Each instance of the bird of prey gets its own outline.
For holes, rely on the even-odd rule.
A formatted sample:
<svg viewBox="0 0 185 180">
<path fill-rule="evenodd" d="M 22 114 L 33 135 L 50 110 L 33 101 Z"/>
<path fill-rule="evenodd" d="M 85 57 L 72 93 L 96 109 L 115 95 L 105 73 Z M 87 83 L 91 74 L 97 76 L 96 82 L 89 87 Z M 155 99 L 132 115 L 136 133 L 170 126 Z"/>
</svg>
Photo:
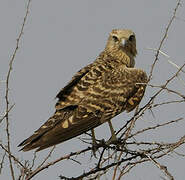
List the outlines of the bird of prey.
<svg viewBox="0 0 185 180">
<path fill-rule="evenodd" d="M 56 110 L 53 116 L 48 119 L 39 129 L 34 132 L 34 134 L 18 145 L 24 147 L 20 150 L 27 151 L 34 149 L 37 151 L 41 150 L 68 140 L 95 128 L 105 122 L 108 122 L 112 135 L 112 139 L 116 138 L 111 122 L 112 118 L 124 111 L 130 112 L 136 108 L 140 102 L 144 94 L 147 81 L 147 75 L 143 70 L 134 68 L 135 63 L 134 59 L 137 53 L 136 46 L 136 39 L 135 35 L 131 30 L 123 29 L 114 29 L 110 34 L 104 51 L 100 54 L 94 62 L 83 68 L 74 75 L 72 79 L 57 95 L 58 101 L 56 104 Z"/>
</svg>

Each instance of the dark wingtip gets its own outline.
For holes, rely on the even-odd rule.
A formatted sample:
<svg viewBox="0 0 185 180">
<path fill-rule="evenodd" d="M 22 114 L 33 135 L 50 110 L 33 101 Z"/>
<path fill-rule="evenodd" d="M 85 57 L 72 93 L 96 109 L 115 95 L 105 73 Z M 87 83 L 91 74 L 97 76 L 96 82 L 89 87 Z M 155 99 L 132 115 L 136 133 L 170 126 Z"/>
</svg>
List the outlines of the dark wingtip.
<svg viewBox="0 0 185 180">
<path fill-rule="evenodd" d="M 27 139 L 26 139 L 20 143 L 17 147 L 23 146 L 25 143 Z"/>
<path fill-rule="evenodd" d="M 32 144 L 28 144 L 26 145 L 19 150 L 20 151 L 26 152 L 34 149 L 38 147 L 34 147 Z"/>
<path fill-rule="evenodd" d="M 19 151 L 28 151 L 36 148 L 39 146 L 36 144 L 37 140 L 41 137 L 41 135 L 37 135 L 35 132 L 33 135 L 21 142 L 18 146 L 18 147 L 25 146 Z"/>
<path fill-rule="evenodd" d="M 28 139 L 26 139 L 20 143 L 17 147 L 25 146 L 19 150 L 20 151 L 25 151 L 25 147 L 26 141 Z"/>
<path fill-rule="evenodd" d="M 26 139 L 20 143 L 17 147 L 25 146 L 23 147 L 18 151 L 25 151 L 23 152 L 28 151 L 33 149 L 36 147 L 32 147 L 34 146 L 30 143 L 28 141 L 29 138 Z"/>
<path fill-rule="evenodd" d="M 24 147 L 20 149 L 19 152 L 22 151 L 24 151 Z"/>
</svg>

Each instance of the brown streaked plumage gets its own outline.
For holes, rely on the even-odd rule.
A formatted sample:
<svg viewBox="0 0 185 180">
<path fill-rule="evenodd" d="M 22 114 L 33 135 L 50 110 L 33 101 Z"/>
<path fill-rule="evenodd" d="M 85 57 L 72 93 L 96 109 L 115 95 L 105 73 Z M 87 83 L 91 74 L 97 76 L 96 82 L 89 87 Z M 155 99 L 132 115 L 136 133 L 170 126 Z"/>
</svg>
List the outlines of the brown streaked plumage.
<svg viewBox="0 0 185 180">
<path fill-rule="evenodd" d="M 147 81 L 147 75 L 143 70 L 134 68 L 135 63 L 134 58 L 137 55 L 135 34 L 131 30 L 119 29 L 115 29 L 110 33 L 107 44 L 104 51 L 100 54 L 94 62 L 83 68 L 78 72 L 74 76 L 70 82 L 57 94 L 58 101 L 56 104 L 56 111 L 53 116 L 48 119 L 34 134 L 18 145 L 24 147 L 20 150 L 27 151 L 37 148 L 38 151 L 68 140 L 94 128 L 108 121 L 111 128 L 110 120 L 117 115 L 126 110 L 128 112 L 132 111 L 140 102 L 145 92 L 145 84 Z"/>
</svg>

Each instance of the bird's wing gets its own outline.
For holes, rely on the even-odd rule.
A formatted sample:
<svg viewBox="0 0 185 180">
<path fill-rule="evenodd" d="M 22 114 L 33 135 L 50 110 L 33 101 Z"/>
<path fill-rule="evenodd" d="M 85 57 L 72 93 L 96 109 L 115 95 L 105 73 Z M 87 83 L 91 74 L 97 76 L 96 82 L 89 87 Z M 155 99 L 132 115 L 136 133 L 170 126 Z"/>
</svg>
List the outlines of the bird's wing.
<svg viewBox="0 0 185 180">
<path fill-rule="evenodd" d="M 90 64 L 80 70 L 73 76 L 71 80 L 65 87 L 61 89 L 59 93 L 57 94 L 56 98 L 57 98 L 62 101 L 65 101 L 66 97 L 71 93 L 74 87 L 78 84 L 82 77 L 86 75 L 90 70 L 92 66 L 92 64 Z"/>
<path fill-rule="evenodd" d="M 24 147 L 20 150 L 27 151 L 37 148 L 37 152 L 38 151 L 65 141 L 72 138 L 77 136 L 101 124 L 99 122 L 97 119 L 99 119 L 99 115 L 101 116 L 99 112 L 91 113 L 93 112 L 86 113 L 85 117 L 82 109 L 76 106 L 68 106 L 66 108 L 56 112 L 53 116 L 46 121 L 38 130 L 34 132 L 34 134 L 22 142 L 19 146 L 23 146 Z"/>
<path fill-rule="evenodd" d="M 136 107 L 141 101 L 144 95 L 148 80 L 148 78 L 146 74 L 143 70 L 134 68 L 132 68 L 130 69 L 131 75 L 129 79 L 128 77 L 128 84 L 133 84 L 134 87 L 132 92 L 130 94 L 127 99 L 127 104 L 125 109 L 128 113 L 129 112 L 135 109 Z"/>
<path fill-rule="evenodd" d="M 61 90 L 57 96 L 57 98 L 59 98 L 58 102 L 57 102 L 55 107 L 57 111 L 62 109 L 68 106 L 74 105 L 78 105 L 86 97 L 88 93 L 90 88 L 92 87 L 103 78 L 104 74 L 108 73 L 111 70 L 106 68 L 106 63 L 98 62 L 95 61 L 95 62 L 87 66 L 78 72 L 69 83 L 68 85 Z"/>
<path fill-rule="evenodd" d="M 143 70 L 134 68 L 130 68 L 124 67 L 119 70 L 119 68 L 108 72 L 103 75 L 102 78 L 98 79 L 95 84 L 88 89 L 89 90 L 85 92 L 85 97 L 80 104 L 85 107 L 90 111 L 93 112 L 97 110 L 101 111 L 99 112 L 104 112 L 102 119 L 101 117 L 101 122 L 104 122 L 112 118 L 125 110 L 128 112 L 132 111 L 140 102 L 144 94 L 146 86 L 147 80 L 147 76 L 145 72 Z"/>
<path fill-rule="evenodd" d="M 79 122 L 83 122 L 88 118 L 93 119 L 92 112 L 88 112 L 86 113 L 86 117 L 81 120 L 83 121 L 81 121 L 77 118 L 82 115 L 84 115 L 84 111 L 83 107 L 82 109 L 78 107 L 79 102 L 85 97 L 85 91 L 88 91 L 88 88 L 94 83 L 95 83 L 98 78 L 100 78 L 101 74 L 98 70 L 94 70 L 95 68 L 96 67 L 92 68 L 92 64 L 90 64 L 76 73 L 76 74 L 68 84 L 58 93 L 56 97 L 59 98 L 59 99 L 56 105 L 56 111 L 54 115 L 37 130 L 35 131 L 33 135 L 28 138 L 18 145 L 19 146 L 25 146 L 21 149 L 25 151 L 40 147 L 41 150 L 41 145 L 46 146 L 50 146 L 56 144 L 58 144 L 54 141 L 55 137 L 52 136 L 52 133 L 54 133 L 53 135 L 57 134 L 58 129 L 60 133 L 61 134 L 66 133 L 66 129 L 70 131 L 70 128 L 67 129 L 66 126 L 68 122 L 69 117 L 77 113 L 78 117 L 74 115 L 74 119 L 76 119 L 75 125 L 71 127 L 75 127 L 78 126 Z M 66 134 L 65 138 L 61 138 L 60 140 L 56 138 L 59 144 L 59 142 L 64 141 L 70 138 L 71 137 Z M 88 130 L 93 128 L 92 123 L 90 123 Z M 79 133 L 77 132 L 73 134 L 73 137 L 79 135 Z M 52 137 L 51 142 L 50 141 L 47 137 Z M 64 133 L 62 130 L 63 127 Z"/>
</svg>

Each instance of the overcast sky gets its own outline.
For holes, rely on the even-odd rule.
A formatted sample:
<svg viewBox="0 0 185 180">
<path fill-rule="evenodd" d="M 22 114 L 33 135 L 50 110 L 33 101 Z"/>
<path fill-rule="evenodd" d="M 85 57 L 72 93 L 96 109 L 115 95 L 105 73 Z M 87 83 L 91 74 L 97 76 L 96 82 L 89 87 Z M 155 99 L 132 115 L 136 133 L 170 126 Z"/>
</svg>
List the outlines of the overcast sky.
<svg viewBox="0 0 185 180">
<path fill-rule="evenodd" d="M 10 90 L 11 104 L 15 103 L 15 106 L 10 115 L 10 127 L 12 142 L 12 152 L 22 160 L 33 158 L 33 152 L 18 152 L 17 144 L 32 134 L 43 123 L 51 116 L 54 111 L 54 107 L 56 100 L 54 98 L 60 89 L 70 80 L 74 73 L 84 66 L 95 60 L 95 59 L 104 48 L 109 32 L 114 28 L 132 29 L 136 34 L 138 54 L 136 58 L 136 67 L 143 68 L 148 74 L 155 57 L 155 52 L 146 49 L 149 48 L 157 48 L 175 8 L 177 1 L 173 0 L 162 1 L 158 0 L 153 1 L 145 0 L 134 1 L 132 0 L 77 0 L 79 1 L 69 0 L 64 1 L 58 0 L 42 0 L 38 1 L 32 0 L 28 18 L 18 52 L 15 59 L 10 85 Z M 26 5 L 25 0 L 0 0 L 0 81 L 5 80 L 9 61 L 14 49 L 26 9 Z M 181 65 L 185 62 L 185 13 L 184 0 L 176 16 L 184 20 L 176 19 L 173 24 L 169 32 L 167 40 L 163 46 L 162 50 L 169 55 L 176 64 Z M 175 119 L 179 117 L 184 117 L 184 111 L 185 107 L 183 103 L 179 106 L 171 106 L 154 110 L 155 118 L 149 112 L 143 117 L 143 121 L 138 123 L 136 128 L 147 126 L 169 120 Z M 83 165 L 79 166 L 71 161 L 62 162 L 42 172 L 33 179 L 41 180 L 54 178 L 61 174 L 68 176 L 76 176 L 89 162 L 87 158 Z M 147 163 L 133 169 L 125 178 L 127 180 L 143 180 L 147 179 L 154 180 L 158 180 L 163 173 L 151 163 Z M 166 141 L 172 141 L 183 135 L 184 131 L 181 127 L 185 127 L 185 123 L 181 123 L 172 129 L 165 128 L 154 133 L 144 139 L 150 139 Z M 153 83 L 161 84 L 177 70 L 168 63 L 165 57 L 161 56 L 154 72 Z M 169 170 L 177 180 L 181 180 L 185 175 L 184 167 L 185 163 L 185 159 L 169 157 L 160 161 L 164 165 L 169 165 Z M 66 154 L 68 152 L 79 150 L 87 146 L 75 138 L 57 146 L 51 160 Z M 131 115 L 124 113 L 113 119 L 113 124 L 116 130 L 123 124 L 124 119 L 128 120 Z M 107 126 L 106 124 L 96 129 L 98 139 L 107 138 L 111 135 L 106 130 Z M 0 179 L 10 179 L 10 173 L 7 164 L 4 165 L 8 168 L 4 168 Z M 2 99 L 4 96 L 4 84 L 1 82 L 0 87 L 1 108 L 3 105 Z M 177 87 L 182 93 L 185 89 L 184 86 L 177 81 L 173 86 Z M 142 104 L 148 100 L 152 94 L 149 88 L 144 99 Z M 46 150 L 39 153 L 39 157 L 43 158 L 49 150 Z M 4 130 L 0 134 L 4 142 Z M 165 94 L 161 99 L 166 99 L 169 97 Z M 4 109 L 0 109 L 1 115 Z M 0 152 L 0 160 L 2 153 Z"/>
</svg>

